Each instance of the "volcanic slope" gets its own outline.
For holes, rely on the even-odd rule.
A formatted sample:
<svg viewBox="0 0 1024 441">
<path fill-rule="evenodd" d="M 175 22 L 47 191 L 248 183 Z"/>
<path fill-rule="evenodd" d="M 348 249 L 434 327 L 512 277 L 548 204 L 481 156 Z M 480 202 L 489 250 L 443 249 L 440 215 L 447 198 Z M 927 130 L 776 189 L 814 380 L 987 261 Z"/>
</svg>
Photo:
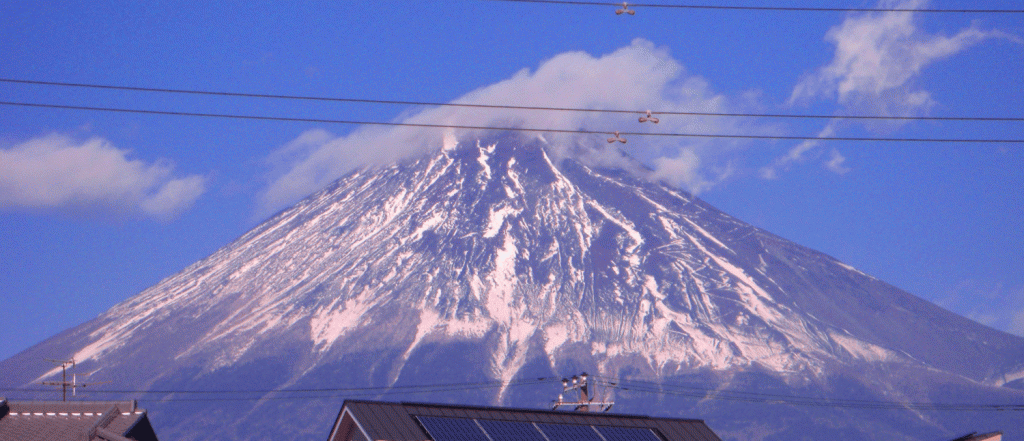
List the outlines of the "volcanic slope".
<svg viewBox="0 0 1024 441">
<path fill-rule="evenodd" d="M 444 148 L 431 155 L 389 166 L 358 170 L 275 216 L 217 252 L 86 323 L 62 333 L 0 364 L 7 385 L 28 385 L 58 374 L 43 358 L 73 358 L 96 377 L 115 382 L 114 390 L 168 390 L 144 396 L 160 435 L 178 439 L 254 439 L 273 434 L 276 440 L 325 436 L 343 395 L 541 407 L 557 393 L 557 382 L 531 389 L 515 385 L 518 380 L 567 375 L 582 369 L 617 386 L 608 390 L 623 411 L 705 418 L 727 436 L 746 439 L 792 438 L 796 430 L 813 430 L 836 439 L 859 439 L 872 432 L 892 439 L 948 435 L 968 423 L 1004 424 L 991 413 L 943 413 L 914 407 L 892 410 L 798 406 L 777 395 L 912 402 L 1023 402 L 1021 391 L 1001 386 L 1022 375 L 1024 339 L 983 327 L 866 275 L 834 259 L 748 225 L 675 188 L 636 177 L 636 173 L 592 167 L 573 159 L 557 161 L 541 139 L 508 135 Z M 323 392 L 300 399 L 273 390 L 483 383 L 495 381 L 510 385 L 486 389 L 441 387 L 432 395 L 375 395 L 380 391 Z M 696 400 L 673 386 L 772 392 L 775 400 L 717 400 L 703 391 Z M 261 390 L 219 403 L 172 391 L 227 389 Z M 623 389 L 631 381 L 650 381 L 660 393 Z"/>
</svg>

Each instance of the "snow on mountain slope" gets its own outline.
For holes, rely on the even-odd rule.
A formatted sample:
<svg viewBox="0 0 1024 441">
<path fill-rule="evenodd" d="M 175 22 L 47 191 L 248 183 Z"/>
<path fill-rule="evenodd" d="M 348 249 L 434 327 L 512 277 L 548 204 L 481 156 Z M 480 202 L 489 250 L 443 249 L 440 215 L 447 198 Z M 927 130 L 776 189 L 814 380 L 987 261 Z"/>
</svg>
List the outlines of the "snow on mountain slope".
<svg viewBox="0 0 1024 441">
<path fill-rule="evenodd" d="M 366 352 L 383 354 L 372 382 L 395 384 L 413 375 L 424 352 L 438 345 L 467 344 L 482 351 L 474 370 L 486 378 L 508 381 L 533 374 L 539 356 L 550 373 L 593 361 L 592 371 L 603 376 L 661 379 L 698 372 L 764 371 L 796 383 L 823 382 L 829 375 L 863 365 L 899 365 L 940 372 L 977 384 L 1006 375 L 1024 359 L 1024 340 L 968 321 L 859 272 L 823 254 L 799 246 L 736 220 L 682 191 L 620 171 L 595 168 L 571 159 L 555 164 L 541 140 L 508 136 L 448 147 L 431 156 L 383 168 L 359 170 L 275 216 L 212 255 L 93 319 L 1 364 L 17 382 L 38 382 L 56 371 L 23 368 L 32 356 L 67 357 L 142 389 L 178 378 L 200 378 L 292 353 L 271 387 L 305 383 L 332 364 Z M 507 402 L 505 388 L 492 399 Z"/>
</svg>

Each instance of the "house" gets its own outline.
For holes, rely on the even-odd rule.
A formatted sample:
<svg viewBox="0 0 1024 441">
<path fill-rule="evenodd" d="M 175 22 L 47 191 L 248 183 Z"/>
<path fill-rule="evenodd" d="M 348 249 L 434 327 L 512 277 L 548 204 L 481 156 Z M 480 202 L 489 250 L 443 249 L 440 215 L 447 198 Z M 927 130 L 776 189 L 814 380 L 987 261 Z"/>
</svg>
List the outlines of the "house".
<svg viewBox="0 0 1024 441">
<path fill-rule="evenodd" d="M 34 401 L 12 402 L 0 397 L 0 441 L 100 441 L 158 441 L 157 437 L 148 419 L 146 411 L 138 408 L 136 401 Z"/>
<path fill-rule="evenodd" d="M 339 412 L 327 441 L 571 441 L 721 441 L 702 420 L 667 418 L 592 412 L 578 412 L 453 405 L 346 400 Z"/>
</svg>

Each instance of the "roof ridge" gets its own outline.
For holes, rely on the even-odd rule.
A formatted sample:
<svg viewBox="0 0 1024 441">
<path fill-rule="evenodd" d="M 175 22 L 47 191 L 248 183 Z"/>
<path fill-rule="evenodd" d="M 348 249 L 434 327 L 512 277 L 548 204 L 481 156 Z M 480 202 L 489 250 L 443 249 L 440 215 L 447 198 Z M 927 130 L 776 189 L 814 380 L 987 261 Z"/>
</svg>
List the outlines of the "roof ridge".
<svg viewBox="0 0 1024 441">
<path fill-rule="evenodd" d="M 116 404 L 107 409 L 92 426 L 87 431 L 88 439 L 93 439 L 96 435 L 99 429 L 105 428 L 116 416 L 120 414 L 120 411 Z"/>
<path fill-rule="evenodd" d="M 400 402 L 350 399 L 346 399 L 344 403 L 358 403 L 399 405 L 404 407 L 413 406 L 419 406 L 439 408 L 458 409 L 487 410 L 492 410 L 533 413 L 541 413 L 567 415 L 597 416 L 617 418 L 631 418 L 636 419 L 681 421 L 696 422 L 703 422 L 703 419 L 671 417 L 654 416 L 638 414 L 612 413 L 602 412 L 584 412 L 552 410 L 548 409 L 525 408 L 494 406 L 438 403 L 415 402 L 401 401 Z"/>
</svg>

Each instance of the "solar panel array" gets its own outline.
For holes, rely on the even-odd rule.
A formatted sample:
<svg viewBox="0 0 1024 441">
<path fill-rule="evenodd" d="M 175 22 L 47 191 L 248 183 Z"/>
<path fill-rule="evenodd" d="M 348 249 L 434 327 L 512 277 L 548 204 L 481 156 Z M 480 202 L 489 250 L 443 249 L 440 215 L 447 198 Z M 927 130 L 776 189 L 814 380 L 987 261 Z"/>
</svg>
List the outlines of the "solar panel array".
<svg viewBox="0 0 1024 441">
<path fill-rule="evenodd" d="M 595 430 L 590 426 L 561 424 L 539 423 L 537 425 L 547 436 L 550 441 L 603 441 Z"/>
<path fill-rule="evenodd" d="M 474 420 L 465 418 L 455 418 L 433 417 L 421 416 L 417 417 L 426 429 L 431 437 L 436 441 L 462 440 L 469 441 L 490 441 L 487 436 Z"/>
<path fill-rule="evenodd" d="M 476 420 L 480 425 L 492 439 L 494 441 L 547 441 L 540 433 L 532 423 L 511 421 L 487 420 Z"/>
<path fill-rule="evenodd" d="M 621 427 L 611 426 L 594 426 L 597 431 L 601 433 L 606 441 L 661 441 L 659 437 L 653 433 L 650 429 L 642 428 Z"/>
<path fill-rule="evenodd" d="M 417 418 L 434 441 L 662 441 L 659 437 L 649 428 L 542 423 L 447 417 L 417 416 Z"/>
</svg>

